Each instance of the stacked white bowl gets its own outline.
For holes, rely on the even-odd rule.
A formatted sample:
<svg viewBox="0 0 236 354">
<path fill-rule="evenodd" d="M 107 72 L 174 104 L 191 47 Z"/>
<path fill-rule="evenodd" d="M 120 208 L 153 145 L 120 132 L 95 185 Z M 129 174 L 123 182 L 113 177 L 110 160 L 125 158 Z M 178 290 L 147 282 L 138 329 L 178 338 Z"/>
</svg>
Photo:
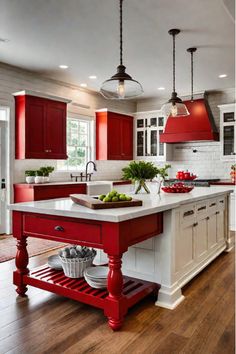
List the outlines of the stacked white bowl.
<svg viewBox="0 0 236 354">
<path fill-rule="evenodd" d="M 107 287 L 107 277 L 109 270 L 110 269 L 106 266 L 97 266 L 95 267 L 89 267 L 85 269 L 84 273 L 84 277 L 88 284 L 92 287 L 98 289 Z"/>
</svg>

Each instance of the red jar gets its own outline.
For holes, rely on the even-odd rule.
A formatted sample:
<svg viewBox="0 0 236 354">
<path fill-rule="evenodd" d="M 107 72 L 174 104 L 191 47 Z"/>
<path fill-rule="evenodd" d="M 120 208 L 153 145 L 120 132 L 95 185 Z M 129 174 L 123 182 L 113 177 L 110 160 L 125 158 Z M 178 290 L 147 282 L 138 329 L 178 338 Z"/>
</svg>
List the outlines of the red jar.
<svg viewBox="0 0 236 354">
<path fill-rule="evenodd" d="M 189 180 L 191 177 L 191 176 L 190 172 L 186 171 L 184 173 L 184 178 L 185 180 Z"/>
<path fill-rule="evenodd" d="M 178 171 L 176 175 L 176 178 L 180 180 L 183 180 L 184 178 L 184 171 Z"/>
</svg>

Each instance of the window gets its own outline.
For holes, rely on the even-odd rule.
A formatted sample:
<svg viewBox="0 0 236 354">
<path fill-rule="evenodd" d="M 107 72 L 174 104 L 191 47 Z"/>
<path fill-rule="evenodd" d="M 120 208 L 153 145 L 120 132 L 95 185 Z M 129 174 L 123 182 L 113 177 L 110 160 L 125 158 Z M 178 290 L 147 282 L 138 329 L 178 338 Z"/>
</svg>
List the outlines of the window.
<svg viewBox="0 0 236 354">
<path fill-rule="evenodd" d="M 67 118 L 67 151 L 68 159 L 59 161 L 57 165 L 58 170 L 75 171 L 81 170 L 85 169 L 85 166 L 88 161 L 92 159 L 92 139 L 93 135 L 92 128 L 93 126 L 92 121 L 73 118 Z"/>
</svg>

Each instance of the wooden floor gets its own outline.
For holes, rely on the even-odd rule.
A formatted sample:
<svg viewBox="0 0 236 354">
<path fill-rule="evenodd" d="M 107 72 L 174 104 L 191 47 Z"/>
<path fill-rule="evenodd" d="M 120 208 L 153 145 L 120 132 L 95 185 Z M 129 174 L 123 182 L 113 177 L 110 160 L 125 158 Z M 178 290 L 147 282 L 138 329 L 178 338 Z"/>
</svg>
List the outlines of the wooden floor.
<svg viewBox="0 0 236 354">
<path fill-rule="evenodd" d="M 113 333 L 109 328 L 101 310 L 31 287 L 28 292 L 28 298 L 17 298 L 12 283 L 12 271 L 15 267 L 14 260 L 0 264 L 0 353 L 34 354 L 63 354 L 94 353 L 98 354 L 129 353 L 146 353 L 175 354 L 179 353 L 190 354 L 234 354 L 234 329 L 234 251 L 223 253 L 212 263 L 184 289 L 185 300 L 173 311 L 154 306 L 154 299 L 150 296 L 128 312 L 122 331 Z M 30 266 L 44 264 L 49 254 L 56 253 L 54 252 L 30 258 Z"/>
</svg>

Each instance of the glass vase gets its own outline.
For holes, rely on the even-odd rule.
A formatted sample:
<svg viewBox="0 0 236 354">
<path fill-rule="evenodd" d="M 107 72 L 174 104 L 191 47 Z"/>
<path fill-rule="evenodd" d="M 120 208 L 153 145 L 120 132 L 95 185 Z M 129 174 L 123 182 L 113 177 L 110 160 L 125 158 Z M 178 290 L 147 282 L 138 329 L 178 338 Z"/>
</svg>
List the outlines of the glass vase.
<svg viewBox="0 0 236 354">
<path fill-rule="evenodd" d="M 141 179 L 143 180 L 139 180 L 135 182 L 135 194 L 137 194 L 141 192 L 145 192 L 149 194 L 150 192 L 150 191 L 147 185 L 145 180 Z"/>
</svg>

